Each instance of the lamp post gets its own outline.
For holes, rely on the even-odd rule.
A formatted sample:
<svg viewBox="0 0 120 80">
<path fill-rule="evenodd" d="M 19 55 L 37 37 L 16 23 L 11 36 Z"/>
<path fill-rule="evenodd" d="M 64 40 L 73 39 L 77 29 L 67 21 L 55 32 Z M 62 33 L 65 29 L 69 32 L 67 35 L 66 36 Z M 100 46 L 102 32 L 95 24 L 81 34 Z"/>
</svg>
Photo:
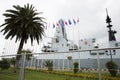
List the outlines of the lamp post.
<svg viewBox="0 0 120 80">
<path fill-rule="evenodd" d="M 101 78 L 101 71 L 100 62 L 99 51 L 97 49 L 97 59 L 98 71 L 99 80 L 103 80 Z M 99 47 L 98 43 L 97 46 L 95 46 L 96 49 L 100 48 Z"/>
<path fill-rule="evenodd" d="M 109 50 L 109 54 L 107 49 L 106 51 L 106 56 L 107 54 L 109 56 L 110 54 L 110 58 L 112 62 L 113 60 L 112 55 L 115 55 L 116 54 L 116 50 Z"/>
</svg>

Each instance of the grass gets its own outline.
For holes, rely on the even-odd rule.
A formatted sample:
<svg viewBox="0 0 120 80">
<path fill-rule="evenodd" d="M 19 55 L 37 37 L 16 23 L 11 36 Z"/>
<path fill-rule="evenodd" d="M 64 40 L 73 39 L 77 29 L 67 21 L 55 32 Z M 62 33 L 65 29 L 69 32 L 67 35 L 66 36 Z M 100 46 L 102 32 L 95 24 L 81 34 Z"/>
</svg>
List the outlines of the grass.
<svg viewBox="0 0 120 80">
<path fill-rule="evenodd" d="M 62 72 L 57 72 L 57 74 L 45 71 L 41 71 L 31 70 L 25 70 L 25 79 L 23 80 L 99 80 L 97 79 L 92 79 L 84 77 L 79 77 L 75 76 L 77 77 L 71 76 L 69 74 L 69 76 L 63 73 L 74 74 L 71 72 L 64 72 L 60 71 Z M 18 69 L 17 73 L 13 73 L 13 69 L 11 67 L 10 69 L 2 71 L 0 71 L 0 80 L 19 80 L 19 71 Z M 98 76 L 98 73 L 94 73 L 88 72 L 84 73 L 82 72 L 81 74 L 90 75 L 94 75 Z M 103 73 L 101 74 L 107 77 L 111 76 L 107 73 Z M 114 80 L 120 80 L 120 76 L 119 79 L 111 79 Z M 120 75 L 120 74 L 118 75 L 119 77 Z M 79 74 L 81 73 L 77 73 Z"/>
<path fill-rule="evenodd" d="M 57 75 L 48 73 L 40 72 L 33 70 L 35 71 L 31 70 L 33 71 L 29 70 L 26 70 L 25 73 L 25 79 L 23 80 L 74 80 L 72 79 L 77 80 L 81 79 L 80 78 L 74 77 L 70 77 L 63 75 Z M 18 73 L 13 73 L 13 69 L 10 68 L 10 69 L 2 71 L 0 71 L 0 80 L 19 80 L 19 71 L 16 72 Z"/>
<path fill-rule="evenodd" d="M 39 71 L 35 71 L 28 70 L 24 71 L 26 72 L 25 80 L 77 80 L 84 79 L 79 77 L 75 77 L 64 75 L 62 75 L 50 73 L 48 72 L 49 73 Z M 34 75 L 33 76 L 33 74 L 34 74 Z M 31 75 L 31 76 L 30 77 L 30 75 Z"/>
<path fill-rule="evenodd" d="M 0 80 L 19 80 L 19 71 L 16 72 L 18 73 L 13 73 L 13 69 L 9 68 L 11 69 L 5 70 L 0 71 Z"/>
</svg>

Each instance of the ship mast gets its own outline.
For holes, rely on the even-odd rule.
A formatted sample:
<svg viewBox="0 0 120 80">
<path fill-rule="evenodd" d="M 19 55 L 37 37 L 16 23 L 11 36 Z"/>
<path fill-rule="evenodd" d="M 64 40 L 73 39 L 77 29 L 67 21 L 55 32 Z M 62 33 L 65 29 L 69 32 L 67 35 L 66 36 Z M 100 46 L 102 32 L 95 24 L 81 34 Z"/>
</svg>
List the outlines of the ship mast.
<svg viewBox="0 0 120 80">
<path fill-rule="evenodd" d="M 109 41 L 116 41 L 115 33 L 118 31 L 116 31 L 111 29 L 112 25 L 110 23 L 112 22 L 111 19 L 108 14 L 107 7 L 106 9 L 106 15 L 107 13 L 106 23 L 108 24 L 107 27 L 108 28 L 109 28 L 108 32 L 109 36 Z"/>
</svg>

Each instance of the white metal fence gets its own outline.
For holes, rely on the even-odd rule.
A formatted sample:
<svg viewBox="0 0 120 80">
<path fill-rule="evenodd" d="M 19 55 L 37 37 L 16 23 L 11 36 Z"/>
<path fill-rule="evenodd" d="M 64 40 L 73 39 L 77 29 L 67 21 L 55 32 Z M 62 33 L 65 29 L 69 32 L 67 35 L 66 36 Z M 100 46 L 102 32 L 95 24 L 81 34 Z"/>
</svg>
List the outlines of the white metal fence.
<svg viewBox="0 0 120 80">
<path fill-rule="evenodd" d="M 30 60 L 26 59 L 28 58 L 27 53 L 22 54 L 21 56 L 22 56 L 19 62 L 20 66 L 19 78 L 17 79 L 22 80 L 33 80 L 32 78 L 36 76 L 37 77 L 33 79 L 36 80 L 44 80 L 46 79 L 41 79 L 44 77 L 40 77 L 41 73 L 44 73 L 44 76 L 47 77 L 48 77 L 46 80 L 59 80 L 59 78 L 57 77 L 58 79 L 50 79 L 54 76 L 50 74 L 53 74 L 59 76 L 61 78 L 60 80 L 81 80 L 79 79 L 84 80 L 103 80 L 103 79 L 107 80 L 109 79 L 118 80 L 120 79 L 120 75 L 117 76 L 119 77 L 115 79 L 111 77 L 110 76 L 108 70 L 105 66 L 105 64 L 109 61 L 114 61 L 118 66 L 117 70 L 119 75 L 120 69 L 120 48 L 104 48 L 102 49 L 81 50 L 76 51 L 62 52 L 55 52 L 37 53 L 32 53 L 32 56 Z M 77 75 L 73 73 L 74 65 L 72 65 L 76 62 L 79 63 L 79 73 L 78 71 Z M 1 55 L 0 58 L 7 58 L 12 59 L 10 58 L 15 57 L 18 55 Z M 48 70 L 49 67 L 47 67 L 45 62 L 49 60 L 53 65 L 54 66 L 49 66 L 53 69 L 49 71 Z M 92 77 L 92 74 L 99 74 L 97 75 Z M 107 78 L 103 78 L 105 77 L 104 74 L 107 74 Z M 90 74 L 91 74 L 91 76 L 86 76 Z M 82 75 L 83 73 L 83 77 Z M 35 71 L 37 72 L 34 72 Z"/>
</svg>

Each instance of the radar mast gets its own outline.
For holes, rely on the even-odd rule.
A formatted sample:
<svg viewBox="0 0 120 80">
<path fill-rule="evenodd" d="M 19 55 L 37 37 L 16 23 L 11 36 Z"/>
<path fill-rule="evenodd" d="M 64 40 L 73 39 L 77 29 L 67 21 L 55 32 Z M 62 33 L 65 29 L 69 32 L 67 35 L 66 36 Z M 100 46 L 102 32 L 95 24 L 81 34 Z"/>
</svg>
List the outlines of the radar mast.
<svg viewBox="0 0 120 80">
<path fill-rule="evenodd" d="M 106 23 L 108 24 L 107 27 L 108 28 L 109 28 L 108 32 L 109 36 L 109 41 L 116 41 L 115 33 L 117 33 L 117 31 L 110 29 L 112 28 L 111 21 L 112 23 L 111 19 L 108 14 L 107 7 L 106 9 L 106 15 L 107 13 Z"/>
</svg>

